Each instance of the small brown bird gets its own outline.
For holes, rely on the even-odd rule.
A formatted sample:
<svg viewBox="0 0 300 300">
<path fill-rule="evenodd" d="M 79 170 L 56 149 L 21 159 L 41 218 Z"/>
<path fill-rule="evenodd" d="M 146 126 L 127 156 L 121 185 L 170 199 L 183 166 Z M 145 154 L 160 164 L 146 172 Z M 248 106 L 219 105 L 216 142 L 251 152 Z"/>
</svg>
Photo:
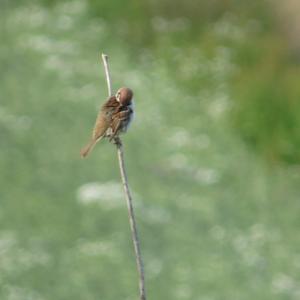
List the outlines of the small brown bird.
<svg viewBox="0 0 300 300">
<path fill-rule="evenodd" d="M 83 158 L 87 156 L 93 148 L 98 141 L 105 137 L 108 137 L 110 141 L 117 137 L 122 132 L 126 132 L 134 116 L 133 93 L 131 89 L 125 87 L 121 87 L 117 92 L 115 96 L 111 96 L 103 105 L 97 117 L 92 136 L 91 141 L 82 149 L 80 153 Z"/>
</svg>

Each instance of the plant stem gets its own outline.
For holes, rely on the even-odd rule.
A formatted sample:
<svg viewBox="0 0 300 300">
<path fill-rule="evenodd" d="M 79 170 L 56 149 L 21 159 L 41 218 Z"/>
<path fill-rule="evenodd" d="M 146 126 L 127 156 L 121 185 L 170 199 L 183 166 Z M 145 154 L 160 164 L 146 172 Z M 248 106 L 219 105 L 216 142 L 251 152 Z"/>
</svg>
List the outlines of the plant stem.
<svg viewBox="0 0 300 300">
<path fill-rule="evenodd" d="M 120 138 L 116 137 L 114 140 L 117 148 L 118 158 L 120 170 L 121 177 L 127 204 L 129 220 L 134 249 L 136 261 L 139 277 L 139 282 L 140 300 L 146 300 L 145 281 L 144 269 L 139 240 L 136 222 L 134 212 L 132 201 L 132 197 L 130 192 L 126 170 L 124 160 L 124 155 L 122 143 Z M 102 58 L 104 66 L 107 84 L 109 96 L 113 95 L 112 94 L 111 79 L 109 69 L 108 61 L 108 57 L 106 54 L 102 54 Z"/>
</svg>

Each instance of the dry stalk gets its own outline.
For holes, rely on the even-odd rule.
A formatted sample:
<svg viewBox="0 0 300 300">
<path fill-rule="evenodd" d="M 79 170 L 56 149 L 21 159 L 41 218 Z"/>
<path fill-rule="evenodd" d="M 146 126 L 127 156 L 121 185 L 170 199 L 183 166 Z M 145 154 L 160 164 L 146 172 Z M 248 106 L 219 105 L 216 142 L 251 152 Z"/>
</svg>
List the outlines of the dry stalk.
<svg viewBox="0 0 300 300">
<path fill-rule="evenodd" d="M 144 269 L 139 240 L 134 212 L 132 201 L 132 198 L 129 187 L 124 160 L 124 154 L 121 140 L 118 136 L 116 139 L 115 137 L 115 142 L 117 149 L 120 172 L 126 200 L 128 211 L 129 220 L 131 232 L 134 248 L 136 263 L 139 275 L 139 282 L 140 300 L 146 300 L 145 281 Z M 112 96 L 112 91 L 111 80 L 108 61 L 108 57 L 106 54 L 102 54 L 102 58 L 104 66 L 107 85 L 108 91 L 109 96 Z"/>
</svg>

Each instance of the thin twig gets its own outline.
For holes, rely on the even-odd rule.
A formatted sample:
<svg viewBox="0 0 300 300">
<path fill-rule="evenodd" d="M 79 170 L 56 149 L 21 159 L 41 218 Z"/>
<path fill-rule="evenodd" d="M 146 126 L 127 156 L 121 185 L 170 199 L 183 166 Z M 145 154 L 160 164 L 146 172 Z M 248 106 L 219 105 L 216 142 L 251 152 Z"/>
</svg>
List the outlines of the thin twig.
<svg viewBox="0 0 300 300">
<path fill-rule="evenodd" d="M 139 273 L 139 278 L 140 300 L 146 300 L 144 270 L 141 252 L 136 223 L 134 213 L 132 202 L 132 197 L 129 189 L 127 175 L 125 169 L 122 142 L 117 144 L 118 151 L 118 155 L 120 171 L 122 179 L 123 186 L 126 197 L 127 206 L 128 210 L 130 225 L 133 243 L 135 252 L 137 268 Z"/>
<path fill-rule="evenodd" d="M 112 89 L 110 73 L 109 69 L 108 60 L 108 56 L 106 54 L 102 54 L 102 59 L 104 66 L 105 73 L 107 85 L 109 97 L 113 96 L 112 95 Z"/>
<path fill-rule="evenodd" d="M 139 282 L 140 300 L 146 300 L 145 281 L 144 269 L 143 264 L 140 246 L 137 229 L 132 201 L 132 198 L 129 187 L 124 160 L 124 156 L 122 143 L 120 137 L 115 138 L 115 143 L 117 147 L 118 158 L 121 176 L 125 195 L 127 204 L 130 226 L 131 232 L 134 248 L 136 260 L 137 267 L 139 275 Z M 102 58 L 104 66 L 109 96 L 113 95 L 112 94 L 111 81 L 108 62 L 108 57 L 106 54 L 102 54 Z"/>
</svg>

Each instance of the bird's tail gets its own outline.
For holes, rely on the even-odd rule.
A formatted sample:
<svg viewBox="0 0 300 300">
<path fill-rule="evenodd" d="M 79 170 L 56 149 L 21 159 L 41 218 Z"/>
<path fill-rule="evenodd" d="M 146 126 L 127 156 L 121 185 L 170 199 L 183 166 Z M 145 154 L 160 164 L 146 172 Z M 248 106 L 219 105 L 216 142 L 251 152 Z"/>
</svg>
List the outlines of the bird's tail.
<svg viewBox="0 0 300 300">
<path fill-rule="evenodd" d="M 92 139 L 86 146 L 81 149 L 80 154 L 82 158 L 85 158 L 92 150 L 95 145 L 98 141 L 99 140 Z"/>
</svg>

